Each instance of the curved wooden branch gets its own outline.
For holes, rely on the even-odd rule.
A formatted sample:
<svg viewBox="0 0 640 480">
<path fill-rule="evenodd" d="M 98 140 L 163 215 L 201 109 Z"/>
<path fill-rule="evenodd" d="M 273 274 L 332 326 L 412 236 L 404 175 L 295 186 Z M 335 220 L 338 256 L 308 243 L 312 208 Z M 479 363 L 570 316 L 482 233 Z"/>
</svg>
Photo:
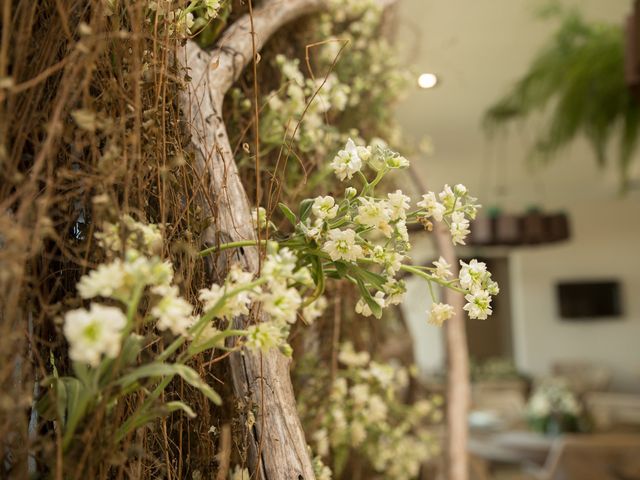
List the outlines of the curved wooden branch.
<svg viewBox="0 0 640 480">
<path fill-rule="evenodd" d="M 203 190 L 208 194 L 201 199 L 202 206 L 215 222 L 206 232 L 203 240 L 211 246 L 220 238 L 230 241 L 254 239 L 249 202 L 238 173 L 221 111 L 224 95 L 253 57 L 253 47 L 250 17 L 244 16 L 228 29 L 213 52 L 208 53 L 199 48 L 195 42 L 188 40 L 181 59 L 189 70 L 190 80 L 181 100 L 192 135 L 191 139 L 195 153 L 195 167 L 205 185 Z M 246 353 L 233 355 L 229 358 L 235 397 L 259 407 L 259 411 L 249 439 L 249 468 L 259 480 L 311 480 L 315 478 L 303 430 L 297 412 L 295 398 L 290 378 L 289 360 L 276 350 L 263 354 Z M 256 37 L 256 48 L 258 52 L 270 36 L 285 24 L 303 15 L 312 13 L 325 6 L 325 0 L 283 0 L 269 2 L 254 12 L 253 21 Z M 254 248 L 241 249 L 240 260 L 249 271 L 256 271 L 258 267 L 258 250 Z"/>
</svg>

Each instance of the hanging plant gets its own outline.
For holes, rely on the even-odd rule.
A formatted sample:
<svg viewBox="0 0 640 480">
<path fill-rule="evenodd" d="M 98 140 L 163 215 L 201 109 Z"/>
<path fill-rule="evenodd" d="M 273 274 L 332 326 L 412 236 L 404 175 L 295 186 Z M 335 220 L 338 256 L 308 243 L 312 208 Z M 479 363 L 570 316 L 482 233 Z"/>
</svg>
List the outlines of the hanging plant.
<svg viewBox="0 0 640 480">
<path fill-rule="evenodd" d="M 529 156 L 531 160 L 546 162 L 552 159 L 579 136 L 584 136 L 594 150 L 598 164 L 602 167 L 606 165 L 606 155 L 610 142 L 617 136 L 619 140 L 618 160 L 621 188 L 626 190 L 632 157 L 637 144 L 639 120 L 638 101 L 632 95 L 625 82 L 624 36 L 621 26 L 600 23 L 588 23 L 575 11 L 567 11 L 555 6 L 546 13 L 561 18 L 561 26 L 549 42 L 536 57 L 526 73 L 506 95 L 489 108 L 485 115 L 484 122 L 485 129 L 490 133 L 517 120 L 530 118 L 536 114 L 542 114 L 545 120 L 540 131 L 536 132 Z"/>
</svg>

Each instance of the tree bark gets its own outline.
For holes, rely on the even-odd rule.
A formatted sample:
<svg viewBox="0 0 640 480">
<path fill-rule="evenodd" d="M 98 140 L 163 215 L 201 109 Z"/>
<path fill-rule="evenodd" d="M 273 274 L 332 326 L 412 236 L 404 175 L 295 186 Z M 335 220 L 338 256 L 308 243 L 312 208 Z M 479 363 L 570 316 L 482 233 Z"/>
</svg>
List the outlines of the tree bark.
<svg viewBox="0 0 640 480">
<path fill-rule="evenodd" d="M 246 15 L 237 20 L 222 36 L 216 48 L 210 53 L 204 51 L 194 42 L 188 39 L 181 59 L 188 70 L 190 79 L 181 100 L 192 135 L 191 139 L 195 153 L 195 167 L 205 184 L 202 206 L 216 222 L 204 234 L 204 242 L 213 246 L 221 237 L 228 241 L 254 239 L 249 201 L 239 177 L 221 111 L 224 95 L 254 56 L 251 23 L 252 19 L 255 35 L 255 52 L 259 51 L 270 36 L 285 24 L 303 15 L 317 11 L 325 5 L 326 0 L 272 0 L 254 11 L 253 19 Z M 247 352 L 231 355 L 230 364 L 234 393 L 238 398 L 258 406 L 259 411 L 249 439 L 249 468 L 258 480 L 311 480 L 315 478 L 304 434 L 298 415 L 289 370 L 290 361 L 276 349 L 264 354 Z M 257 248 L 245 248 L 237 250 L 238 258 L 247 270 L 256 272 L 259 264 L 259 252 Z"/>
</svg>

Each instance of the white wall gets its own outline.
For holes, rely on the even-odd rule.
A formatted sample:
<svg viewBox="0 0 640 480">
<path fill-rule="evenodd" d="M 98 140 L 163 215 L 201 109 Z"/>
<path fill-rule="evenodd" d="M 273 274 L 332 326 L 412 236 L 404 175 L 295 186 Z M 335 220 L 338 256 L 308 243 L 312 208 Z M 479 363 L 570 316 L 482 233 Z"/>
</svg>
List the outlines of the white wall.
<svg viewBox="0 0 640 480">
<path fill-rule="evenodd" d="M 553 362 L 562 359 L 583 359 L 602 363 L 614 371 L 614 388 L 640 391 L 640 202 L 630 198 L 626 200 L 613 199 L 605 203 L 580 205 L 569 210 L 572 222 L 573 236 L 572 241 L 554 246 L 514 250 L 511 256 L 511 281 L 513 296 L 513 325 L 516 361 L 520 368 L 534 374 L 547 374 Z M 600 279 L 616 278 L 621 282 L 624 316 L 612 321 L 570 322 L 560 320 L 556 304 L 555 283 L 560 280 Z"/>
</svg>

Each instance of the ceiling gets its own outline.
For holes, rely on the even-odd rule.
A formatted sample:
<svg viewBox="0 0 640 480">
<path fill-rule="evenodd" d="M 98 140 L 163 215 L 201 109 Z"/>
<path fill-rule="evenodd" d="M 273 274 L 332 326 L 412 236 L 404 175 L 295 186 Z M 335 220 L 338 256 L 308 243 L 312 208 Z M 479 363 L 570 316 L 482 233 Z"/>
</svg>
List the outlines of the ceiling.
<svg viewBox="0 0 640 480">
<path fill-rule="evenodd" d="M 545 3 L 535 0 L 401 0 L 399 8 L 398 48 L 400 57 L 409 64 L 416 74 L 434 71 L 441 81 L 434 89 L 422 90 L 415 86 L 398 108 L 397 116 L 409 143 L 416 144 L 428 137 L 433 147 L 433 154 L 416 153 L 413 158 L 431 189 L 439 189 L 443 183 L 465 183 L 483 204 L 515 209 L 537 206 L 554 209 L 567 208 L 576 202 L 607 201 L 617 198 L 618 180 L 614 169 L 598 170 L 592 153 L 582 141 L 565 150 L 546 168 L 532 168 L 526 161 L 527 146 L 536 125 L 526 124 L 499 139 L 489 140 L 480 129 L 483 112 L 497 99 L 524 73 L 535 54 L 553 32 L 557 22 L 536 18 L 535 11 Z M 630 9 L 631 0 L 585 0 L 562 3 L 578 6 L 587 19 L 621 23 Z M 634 192 L 623 201 L 638 201 L 640 192 Z"/>
</svg>

